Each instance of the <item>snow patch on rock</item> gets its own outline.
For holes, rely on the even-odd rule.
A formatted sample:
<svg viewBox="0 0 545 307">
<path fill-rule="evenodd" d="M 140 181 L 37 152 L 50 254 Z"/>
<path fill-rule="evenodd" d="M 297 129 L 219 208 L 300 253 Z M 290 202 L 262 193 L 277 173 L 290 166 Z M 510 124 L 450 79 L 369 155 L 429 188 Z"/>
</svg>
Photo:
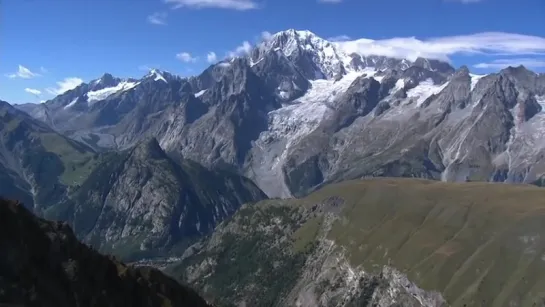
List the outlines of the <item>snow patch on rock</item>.
<svg viewBox="0 0 545 307">
<path fill-rule="evenodd" d="M 419 106 L 428 98 L 433 95 L 441 92 L 448 84 L 448 81 L 441 85 L 435 85 L 431 78 L 429 78 L 419 83 L 419 85 L 407 91 L 407 97 L 411 99 L 416 100 L 416 105 Z"/>
<path fill-rule="evenodd" d="M 95 102 L 103 100 L 114 94 L 132 89 L 140 83 L 135 82 L 123 81 L 116 86 L 106 88 L 95 91 L 91 91 L 86 94 L 87 98 L 87 101 L 90 105 Z"/>
</svg>

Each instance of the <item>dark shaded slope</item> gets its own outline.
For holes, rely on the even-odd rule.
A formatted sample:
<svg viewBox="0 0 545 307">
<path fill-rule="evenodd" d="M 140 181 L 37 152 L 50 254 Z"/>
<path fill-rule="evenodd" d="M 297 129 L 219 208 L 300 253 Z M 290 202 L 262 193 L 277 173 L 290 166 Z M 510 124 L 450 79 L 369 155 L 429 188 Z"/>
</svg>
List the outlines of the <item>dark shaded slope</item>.
<svg viewBox="0 0 545 307">
<path fill-rule="evenodd" d="M 194 292 L 180 285 L 160 272 L 150 268 L 132 268 L 121 263 L 112 258 L 101 255 L 87 246 L 78 242 L 71 229 L 64 223 L 46 221 L 34 216 L 17 202 L 0 199 L 0 303 L 30 306 L 81 306 L 210 306 Z"/>
</svg>

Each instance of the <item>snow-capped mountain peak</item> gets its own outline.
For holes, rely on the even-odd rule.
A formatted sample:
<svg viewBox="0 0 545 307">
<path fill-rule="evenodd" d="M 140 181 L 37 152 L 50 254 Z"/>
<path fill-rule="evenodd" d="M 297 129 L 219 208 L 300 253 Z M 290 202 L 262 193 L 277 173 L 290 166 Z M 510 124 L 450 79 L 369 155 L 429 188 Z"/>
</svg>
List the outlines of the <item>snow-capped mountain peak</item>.
<svg viewBox="0 0 545 307">
<path fill-rule="evenodd" d="M 157 69 L 151 69 L 145 78 L 153 78 L 155 82 L 156 81 L 164 81 L 162 82 L 169 83 L 163 75 L 163 72 Z"/>
<path fill-rule="evenodd" d="M 345 50 L 341 44 L 324 39 L 310 31 L 290 29 L 272 35 L 258 46 L 252 53 L 252 63 L 258 63 L 268 52 L 279 52 L 297 66 L 309 80 L 330 79 L 338 80 L 347 74 L 354 72 L 368 71 L 372 68 L 376 71 L 390 69 L 401 71 L 413 66 L 418 66 L 428 70 L 434 71 L 448 75 L 455 71 L 448 63 L 431 59 L 419 58 L 413 62 L 407 59 L 399 59 L 376 55 L 366 56 Z"/>
<path fill-rule="evenodd" d="M 97 90 L 108 87 L 115 86 L 122 80 L 120 79 L 115 77 L 109 73 L 104 73 L 100 78 L 93 80 L 89 83 L 90 87 L 94 90 Z"/>
<path fill-rule="evenodd" d="M 167 71 L 156 69 L 150 69 L 150 70 L 147 75 L 145 75 L 143 79 L 153 79 L 153 81 L 162 81 L 160 82 L 168 83 L 170 80 L 179 78 L 178 76 L 174 75 Z"/>
<path fill-rule="evenodd" d="M 265 53 L 270 52 L 280 52 L 291 61 L 299 66 L 303 66 L 303 71 L 307 78 L 312 80 L 321 79 L 335 79 L 340 74 L 345 75 L 345 68 L 349 62 L 349 58 L 344 53 L 340 52 L 334 44 L 324 39 L 309 31 L 289 29 L 285 31 L 279 32 L 273 35 L 257 47 L 259 56 L 261 56 Z M 260 59 L 254 58 L 254 63 Z"/>
</svg>

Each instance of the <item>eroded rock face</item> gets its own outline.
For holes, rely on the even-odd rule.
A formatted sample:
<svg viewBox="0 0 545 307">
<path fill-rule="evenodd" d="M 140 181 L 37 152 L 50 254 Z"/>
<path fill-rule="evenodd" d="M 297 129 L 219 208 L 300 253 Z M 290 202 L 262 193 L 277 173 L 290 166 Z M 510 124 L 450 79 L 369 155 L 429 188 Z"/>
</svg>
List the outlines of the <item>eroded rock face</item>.
<svg viewBox="0 0 545 307">
<path fill-rule="evenodd" d="M 56 208 L 56 218 L 68 221 L 72 224 L 77 235 L 87 242 L 102 250 L 114 252 L 118 255 L 131 258 L 146 255 L 160 254 L 168 249 L 180 244 L 184 245 L 198 237 L 209 232 L 224 219 L 232 215 L 242 204 L 260 200 L 266 197 L 250 180 L 228 172 L 208 170 L 193 162 L 182 160 L 179 164 L 165 154 L 155 139 L 149 139 L 129 151 L 118 154 L 112 154 L 97 168 L 71 198 Z"/>
<path fill-rule="evenodd" d="M 210 306 L 191 289 L 182 286 L 159 271 L 151 268 L 133 268 L 117 261 L 113 258 L 101 255 L 78 241 L 67 223 L 51 222 L 35 217 L 18 202 L 0 199 L 0 302 L 12 306 L 129 306 Z"/>
</svg>

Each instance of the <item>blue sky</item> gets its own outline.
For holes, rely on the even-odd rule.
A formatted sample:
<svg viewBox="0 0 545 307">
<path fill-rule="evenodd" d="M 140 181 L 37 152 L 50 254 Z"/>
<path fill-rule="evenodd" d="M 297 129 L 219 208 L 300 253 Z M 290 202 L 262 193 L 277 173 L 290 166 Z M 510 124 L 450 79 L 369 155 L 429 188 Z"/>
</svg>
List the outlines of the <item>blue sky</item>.
<svg viewBox="0 0 545 307">
<path fill-rule="evenodd" d="M 384 49 L 403 54 L 410 49 L 447 58 L 456 66 L 465 64 L 478 73 L 494 71 L 505 65 L 523 63 L 537 71 L 545 71 L 545 1 L 539 0 L 315 0 L 1 0 L 0 5 L 0 98 L 11 103 L 36 102 L 50 98 L 81 80 L 88 81 L 96 78 L 107 72 L 119 77 L 139 77 L 146 74 L 145 67 L 155 67 L 182 75 L 197 74 L 209 65 L 207 54 L 213 52 L 221 59 L 246 41 L 251 45 L 259 40 L 264 31 L 272 33 L 291 28 L 309 30 L 324 38 L 347 36 L 352 40 L 363 38 L 375 40 L 374 44 Z M 357 44 L 352 47 L 367 50 L 368 44 Z"/>
</svg>

